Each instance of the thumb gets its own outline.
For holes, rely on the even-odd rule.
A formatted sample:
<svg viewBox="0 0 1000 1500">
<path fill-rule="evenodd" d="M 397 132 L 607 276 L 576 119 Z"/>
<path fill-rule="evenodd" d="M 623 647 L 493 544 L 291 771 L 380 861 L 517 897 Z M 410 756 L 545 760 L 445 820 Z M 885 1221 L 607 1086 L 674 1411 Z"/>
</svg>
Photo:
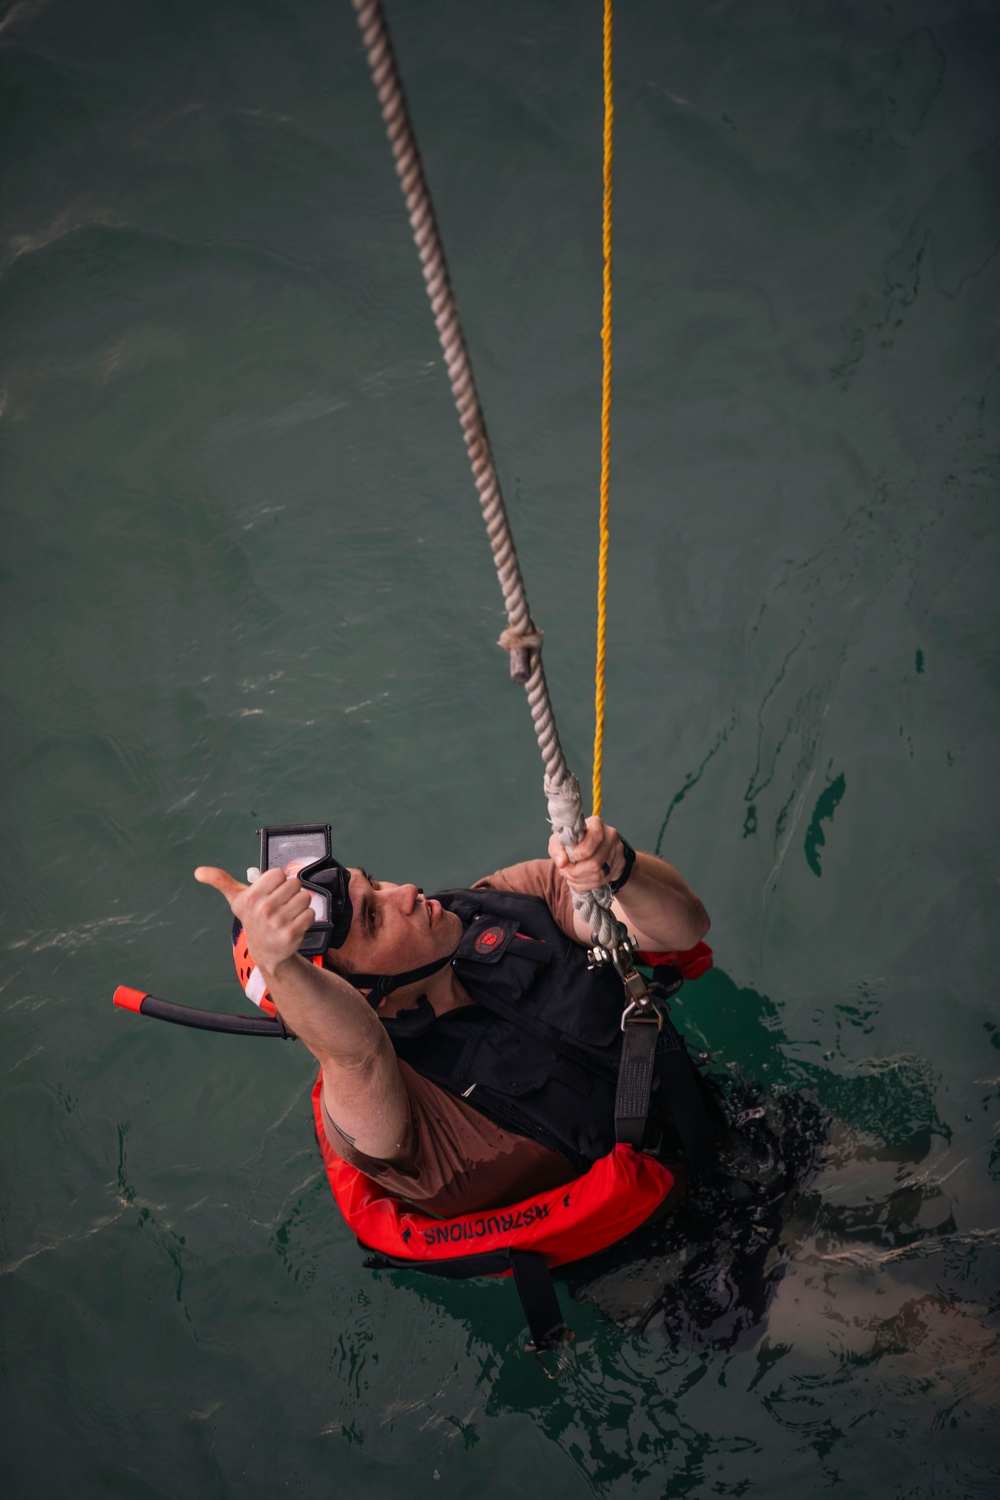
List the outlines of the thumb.
<svg viewBox="0 0 1000 1500">
<path fill-rule="evenodd" d="M 604 824 L 600 817 L 592 815 L 585 820 L 585 831 L 579 842 L 574 848 L 574 855 L 579 859 L 589 858 L 600 845 L 604 832 Z"/>
<path fill-rule="evenodd" d="M 211 886 L 219 891 L 230 904 L 241 894 L 248 889 L 246 884 L 235 879 L 221 868 L 208 866 L 198 866 L 194 872 L 194 878 L 201 883 Z"/>
</svg>

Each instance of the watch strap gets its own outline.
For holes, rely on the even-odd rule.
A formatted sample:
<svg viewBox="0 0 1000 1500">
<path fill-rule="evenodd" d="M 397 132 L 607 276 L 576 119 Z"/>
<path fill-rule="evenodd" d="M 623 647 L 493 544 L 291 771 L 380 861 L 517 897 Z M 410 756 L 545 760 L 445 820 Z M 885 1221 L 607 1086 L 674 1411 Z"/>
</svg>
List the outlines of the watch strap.
<svg viewBox="0 0 1000 1500">
<path fill-rule="evenodd" d="M 630 878 L 637 854 L 620 833 L 619 835 L 625 860 L 621 876 L 617 879 L 608 883 L 612 894 L 617 894 L 624 886 Z"/>
</svg>

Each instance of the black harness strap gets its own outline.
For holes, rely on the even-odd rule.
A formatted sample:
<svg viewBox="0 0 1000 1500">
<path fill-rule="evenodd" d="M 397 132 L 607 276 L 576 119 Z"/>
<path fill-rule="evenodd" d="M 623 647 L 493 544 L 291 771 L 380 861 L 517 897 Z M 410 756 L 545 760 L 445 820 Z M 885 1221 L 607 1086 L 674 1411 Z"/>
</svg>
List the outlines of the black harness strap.
<svg viewBox="0 0 1000 1500">
<path fill-rule="evenodd" d="M 547 1262 L 542 1254 L 533 1251 L 511 1250 L 509 1256 L 516 1286 L 531 1336 L 531 1353 L 554 1350 L 566 1342 L 567 1332 Z"/>
<path fill-rule="evenodd" d="M 367 1253 L 363 1263 L 365 1269 L 414 1271 L 455 1280 L 487 1276 L 504 1275 L 510 1268 L 509 1251 L 505 1249 L 452 1257 L 445 1257 L 426 1262 L 391 1256 L 366 1246 L 359 1240 L 359 1246 Z"/>
<path fill-rule="evenodd" d="M 647 1017 L 640 1013 L 628 1017 L 623 1024 L 623 1043 L 615 1102 L 615 1136 L 617 1141 L 641 1151 L 648 1116 L 661 1022 L 655 1011 Z"/>
<path fill-rule="evenodd" d="M 550 1271 L 544 1256 L 540 1252 L 509 1249 L 418 1262 L 390 1256 L 362 1245 L 367 1252 L 364 1264 L 369 1269 L 413 1270 L 453 1279 L 500 1274 L 511 1269 L 531 1338 L 529 1350 L 535 1354 L 560 1348 L 572 1339 L 572 1333 L 565 1325 Z"/>
<path fill-rule="evenodd" d="M 713 1149 L 717 1132 L 704 1097 L 695 1066 L 669 1014 L 669 998 L 680 988 L 681 978 L 673 966 L 655 967 L 648 993 L 649 1004 L 633 1007 L 623 1023 L 623 1044 L 615 1104 L 615 1139 L 641 1150 L 648 1116 L 654 1076 L 658 1077 L 664 1100 L 674 1121 L 683 1150 L 693 1167 L 704 1167 Z"/>
</svg>

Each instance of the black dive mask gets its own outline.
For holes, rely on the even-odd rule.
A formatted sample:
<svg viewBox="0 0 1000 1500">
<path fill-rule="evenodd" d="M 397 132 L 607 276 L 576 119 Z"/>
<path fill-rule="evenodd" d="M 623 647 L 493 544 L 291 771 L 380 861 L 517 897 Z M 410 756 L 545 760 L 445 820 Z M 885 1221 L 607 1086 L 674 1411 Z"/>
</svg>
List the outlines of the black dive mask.
<svg viewBox="0 0 1000 1500">
<path fill-rule="evenodd" d="M 331 851 L 331 825 L 289 825 L 268 827 L 258 830 L 261 840 L 260 871 L 278 867 L 289 868 L 309 894 L 317 920 L 310 926 L 298 951 L 308 957 L 320 956 L 329 948 L 340 948 L 347 938 L 353 918 L 353 909 L 349 893 L 350 871 L 334 858 Z M 450 962 L 454 955 L 450 954 L 420 967 L 392 976 L 350 972 L 342 976 L 356 988 L 368 990 L 368 1002 L 374 1008 L 395 989 L 431 976 Z"/>
<path fill-rule="evenodd" d="M 350 930 L 353 912 L 349 891 L 350 872 L 331 855 L 331 825 L 292 825 L 268 827 L 259 830 L 261 840 L 260 873 L 271 868 L 292 866 L 292 872 L 309 894 L 316 919 L 308 930 L 298 952 L 311 957 L 342 946 Z"/>
</svg>

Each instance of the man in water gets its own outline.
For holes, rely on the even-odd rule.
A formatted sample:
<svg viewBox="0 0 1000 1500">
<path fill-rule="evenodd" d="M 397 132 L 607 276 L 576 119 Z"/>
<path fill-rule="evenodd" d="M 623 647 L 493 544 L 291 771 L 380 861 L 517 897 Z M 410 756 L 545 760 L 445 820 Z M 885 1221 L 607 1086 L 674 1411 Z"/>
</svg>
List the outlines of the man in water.
<svg viewBox="0 0 1000 1500">
<path fill-rule="evenodd" d="M 334 1152 L 391 1192 L 430 1213 L 444 1217 L 504 1205 L 571 1180 L 580 1170 L 563 1152 L 497 1124 L 473 1104 L 430 1081 L 397 1056 L 381 1018 L 392 1019 L 425 996 L 436 1018 L 475 1003 L 449 962 L 465 932 L 462 917 L 411 885 L 374 879 L 361 868 L 350 868 L 351 927 L 339 948 L 328 950 L 322 969 L 297 952 L 314 917 L 305 888 L 282 868 L 269 869 L 248 886 L 215 867 L 198 867 L 195 878 L 221 891 L 244 930 L 248 948 L 284 1023 L 321 1063 L 324 1129 Z M 681 952 L 696 946 L 710 925 L 701 901 L 669 863 L 649 853 L 634 854 L 613 827 L 592 816 L 582 839 L 569 854 L 553 834 L 547 860 L 529 861 L 494 873 L 474 886 L 473 892 L 511 892 L 542 899 L 560 931 L 575 944 L 588 947 L 592 937 L 572 905 L 572 894 L 610 883 L 616 891 L 613 909 L 644 951 Z M 400 975 L 439 962 L 443 966 L 426 977 L 400 986 L 373 1008 L 345 975 Z"/>
</svg>

